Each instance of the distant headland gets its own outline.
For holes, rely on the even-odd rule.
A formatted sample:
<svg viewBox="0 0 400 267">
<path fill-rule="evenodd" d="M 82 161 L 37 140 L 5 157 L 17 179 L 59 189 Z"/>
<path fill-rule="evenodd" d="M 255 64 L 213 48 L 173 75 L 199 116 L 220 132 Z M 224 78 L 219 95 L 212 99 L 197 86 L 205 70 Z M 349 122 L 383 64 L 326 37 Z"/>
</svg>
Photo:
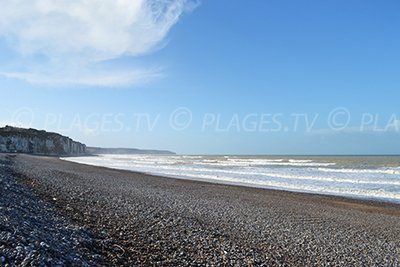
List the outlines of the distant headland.
<svg viewBox="0 0 400 267">
<path fill-rule="evenodd" d="M 91 147 L 87 147 L 86 151 L 90 154 L 147 154 L 168 155 L 175 155 L 176 153 L 166 150 L 150 150 L 146 149 L 126 148 L 111 148 Z"/>
</svg>

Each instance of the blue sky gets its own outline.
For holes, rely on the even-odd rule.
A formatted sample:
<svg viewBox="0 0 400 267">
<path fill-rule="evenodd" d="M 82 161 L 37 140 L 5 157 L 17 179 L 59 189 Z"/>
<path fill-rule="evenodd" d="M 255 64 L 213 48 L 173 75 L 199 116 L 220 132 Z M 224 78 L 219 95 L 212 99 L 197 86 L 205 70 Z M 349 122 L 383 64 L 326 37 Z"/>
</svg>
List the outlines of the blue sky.
<svg viewBox="0 0 400 267">
<path fill-rule="evenodd" d="M 169 149 L 179 153 L 246 154 L 400 154 L 400 149 L 400 49 L 399 1 L 245 1 L 237 0 L 195 1 L 173 0 L 165 2 L 137 0 L 111 1 L 57 1 L 34 0 L 29 2 L 7 0 L 0 13 L 0 78 L 2 98 L 0 109 L 0 123 L 56 131 L 93 146 L 150 148 Z"/>
</svg>

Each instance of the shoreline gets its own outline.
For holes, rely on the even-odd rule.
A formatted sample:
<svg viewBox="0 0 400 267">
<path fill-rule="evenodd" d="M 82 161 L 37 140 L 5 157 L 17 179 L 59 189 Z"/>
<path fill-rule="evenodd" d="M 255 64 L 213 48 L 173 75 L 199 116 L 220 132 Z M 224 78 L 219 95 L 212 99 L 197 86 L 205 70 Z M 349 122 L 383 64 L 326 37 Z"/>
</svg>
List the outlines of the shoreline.
<svg viewBox="0 0 400 267">
<path fill-rule="evenodd" d="M 78 225 L 93 236 L 93 244 L 83 252 L 87 256 L 100 253 L 104 262 L 98 261 L 98 265 L 116 264 L 144 266 L 148 265 L 167 266 L 179 265 L 183 266 L 212 264 L 216 265 L 289 266 L 330 264 L 334 265 L 353 264 L 379 265 L 400 264 L 400 204 L 333 196 L 257 188 L 164 177 L 123 170 L 119 170 L 65 161 L 56 158 L 21 155 L 13 155 L 9 159 L 16 181 L 26 186 L 38 197 L 52 207 L 65 220 Z"/>
<path fill-rule="evenodd" d="M 155 174 L 136 171 L 99 166 L 69 161 L 65 160 L 70 163 L 109 170 L 113 170 L 140 175 L 150 176 L 162 179 L 171 179 L 179 181 L 185 181 L 197 183 L 201 186 L 202 184 L 224 186 L 236 187 L 239 189 L 249 189 L 265 191 L 268 194 L 285 194 L 307 198 L 310 198 L 310 201 L 321 201 L 328 205 L 345 208 L 353 208 L 368 212 L 375 212 L 389 214 L 400 215 L 400 203 L 370 198 L 345 196 L 326 194 L 320 194 L 312 192 L 292 191 L 283 189 L 258 186 L 244 183 L 243 184 L 232 182 L 232 183 L 208 179 L 195 179 L 164 176 Z"/>
<path fill-rule="evenodd" d="M 354 196 L 346 196 L 337 194 L 321 193 L 316 193 L 311 191 L 291 190 L 270 187 L 253 184 L 236 182 L 232 182 L 220 180 L 203 178 L 196 179 L 196 178 L 173 176 L 166 176 L 162 175 L 131 170 L 122 169 L 100 166 L 77 162 L 64 159 L 62 159 L 66 157 L 58 157 L 58 159 L 71 163 L 76 164 L 97 168 L 103 168 L 107 170 L 113 170 L 141 175 L 151 176 L 156 177 L 163 179 L 172 179 L 182 181 L 198 182 L 201 183 L 212 184 L 224 186 L 224 185 L 242 188 L 258 189 L 260 190 L 273 191 L 292 194 L 297 194 L 309 196 L 333 198 L 339 201 L 348 202 L 354 201 L 366 204 L 381 206 L 381 207 L 388 206 L 396 207 L 400 209 L 400 199 L 398 202 L 394 201 L 387 200 L 379 198 L 366 197 L 362 196 L 358 197 Z"/>
</svg>

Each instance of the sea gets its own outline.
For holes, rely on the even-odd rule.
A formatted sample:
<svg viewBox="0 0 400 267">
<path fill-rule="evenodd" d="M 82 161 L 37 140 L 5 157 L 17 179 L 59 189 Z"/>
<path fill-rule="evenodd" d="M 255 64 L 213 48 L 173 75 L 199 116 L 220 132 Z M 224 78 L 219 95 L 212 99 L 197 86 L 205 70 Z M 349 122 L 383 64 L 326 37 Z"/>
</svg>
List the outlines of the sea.
<svg viewBox="0 0 400 267">
<path fill-rule="evenodd" d="M 290 191 L 342 196 L 346 197 L 400 203 L 400 156 L 232 156 L 222 155 L 218 156 L 212 155 L 115 155 L 110 154 L 94 156 L 62 158 L 68 161 L 92 165 L 139 172 L 175 178 L 206 181 L 211 182 Z"/>
</svg>

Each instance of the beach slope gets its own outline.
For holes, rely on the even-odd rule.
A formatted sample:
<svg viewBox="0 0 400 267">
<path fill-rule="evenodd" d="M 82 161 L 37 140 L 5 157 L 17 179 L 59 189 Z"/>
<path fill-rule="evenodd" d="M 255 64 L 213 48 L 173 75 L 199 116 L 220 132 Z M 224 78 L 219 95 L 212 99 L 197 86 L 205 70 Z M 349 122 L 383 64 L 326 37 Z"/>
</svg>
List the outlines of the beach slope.
<svg viewBox="0 0 400 267">
<path fill-rule="evenodd" d="M 224 185 L 160 177 L 138 173 L 96 167 L 68 162 L 55 158 L 24 155 L 1 155 L 1 181 L 4 185 L 2 196 L 15 193 L 16 188 L 23 189 L 23 197 L 36 200 L 28 201 L 17 211 L 13 210 L 11 201 L 17 201 L 17 197 L 11 198 L 1 197 L 1 209 L 8 209 L 0 218 L 8 222 L 7 226 L 0 229 L 2 235 L 10 238 L 1 243 L 0 252 L 3 263 L 14 261 L 18 264 L 29 256 L 15 258 L 15 247 L 26 234 L 13 227 L 16 212 L 30 225 L 33 219 L 26 214 L 38 210 L 51 213 L 51 218 L 58 222 L 59 227 L 54 230 L 48 216 L 34 216 L 35 224 L 43 226 L 36 231 L 45 231 L 49 228 L 54 231 L 53 240 L 46 241 L 42 248 L 38 239 L 39 250 L 47 251 L 40 256 L 67 263 L 73 263 L 74 257 L 64 259 L 58 252 L 63 249 L 90 265 L 185 266 L 313 266 L 321 265 L 342 266 L 365 265 L 400 266 L 400 206 L 395 204 L 364 201 L 335 197 Z M 29 243 L 26 239 L 22 251 L 29 252 Z M 64 244 L 64 247 L 52 247 L 52 244 Z"/>
</svg>

